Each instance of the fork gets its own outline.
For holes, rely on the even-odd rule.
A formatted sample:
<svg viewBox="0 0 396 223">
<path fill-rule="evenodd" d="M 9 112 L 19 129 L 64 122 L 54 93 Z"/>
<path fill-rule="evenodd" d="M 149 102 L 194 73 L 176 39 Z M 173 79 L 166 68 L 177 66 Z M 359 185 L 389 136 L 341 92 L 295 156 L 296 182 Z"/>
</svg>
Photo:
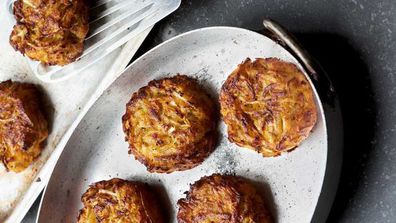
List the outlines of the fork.
<svg viewBox="0 0 396 223">
<path fill-rule="evenodd" d="M 181 0 L 99 0 L 93 2 L 89 10 L 90 16 L 89 26 L 90 30 L 85 39 L 84 44 L 84 53 L 74 62 L 65 66 L 47 66 L 35 61 L 28 59 L 28 62 L 36 76 L 41 80 L 45 82 L 55 82 L 63 80 L 72 76 L 84 70 L 121 46 L 131 39 L 135 37 L 178 8 Z M 10 17 L 13 17 L 12 7 L 14 0 L 9 0 L 9 11 Z"/>
</svg>

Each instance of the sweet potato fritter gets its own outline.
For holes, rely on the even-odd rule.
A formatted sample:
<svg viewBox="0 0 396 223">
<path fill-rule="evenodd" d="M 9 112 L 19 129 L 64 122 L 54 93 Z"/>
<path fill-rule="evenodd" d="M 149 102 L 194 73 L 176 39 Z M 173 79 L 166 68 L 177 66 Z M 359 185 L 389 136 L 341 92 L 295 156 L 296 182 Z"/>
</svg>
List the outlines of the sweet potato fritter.
<svg viewBox="0 0 396 223">
<path fill-rule="evenodd" d="M 199 164 L 214 150 L 216 139 L 216 126 L 217 118 L 216 107 L 213 101 L 198 84 L 196 80 L 183 75 L 178 75 L 173 77 L 149 82 L 149 84 L 133 94 L 131 99 L 126 106 L 126 112 L 122 119 L 123 123 L 123 128 L 130 146 L 130 153 L 134 154 L 135 158 L 145 165 L 150 172 L 166 173 L 193 168 Z"/>
<path fill-rule="evenodd" d="M 17 21 L 10 36 L 10 44 L 17 50 L 31 59 L 39 61 L 46 65 L 66 65 L 76 60 L 83 53 L 83 42 L 88 31 L 88 7 L 85 0 L 17 0 L 14 4 L 14 14 Z"/>
<path fill-rule="evenodd" d="M 142 183 L 123 180 L 121 179 L 115 178 L 108 181 L 102 181 L 92 184 L 89 188 L 83 195 L 81 199 L 84 206 L 80 211 L 78 218 L 78 223 L 116 223 L 120 222 L 125 223 L 165 223 L 165 219 L 158 201 L 158 199 L 148 185 Z"/>
<path fill-rule="evenodd" d="M 257 59 L 253 62 L 249 59 L 238 66 L 227 79 L 222 87 L 220 95 L 221 113 L 228 130 L 228 137 L 230 141 L 235 143 L 240 146 L 252 149 L 260 153 L 264 156 L 276 156 L 281 154 L 281 152 L 290 151 L 301 143 L 310 133 L 317 120 L 317 112 L 312 90 L 310 85 L 304 75 L 294 64 L 286 62 L 273 58 Z"/>
<path fill-rule="evenodd" d="M 262 197 L 256 190 L 254 186 L 242 178 L 234 176 L 214 174 L 215 175 L 203 177 L 192 185 L 189 192 L 187 193 L 187 197 L 178 201 L 179 210 L 177 215 L 178 223 L 243 223 L 269 223 L 273 222 L 270 214 L 266 207 Z"/>
<path fill-rule="evenodd" d="M 0 84 L 0 158 L 8 170 L 16 172 L 20 172 L 29 166 L 33 161 L 41 153 L 42 147 L 42 142 L 48 137 L 48 125 L 41 109 L 41 103 L 38 90 L 34 85 L 6 81 L 1 83 Z"/>
</svg>

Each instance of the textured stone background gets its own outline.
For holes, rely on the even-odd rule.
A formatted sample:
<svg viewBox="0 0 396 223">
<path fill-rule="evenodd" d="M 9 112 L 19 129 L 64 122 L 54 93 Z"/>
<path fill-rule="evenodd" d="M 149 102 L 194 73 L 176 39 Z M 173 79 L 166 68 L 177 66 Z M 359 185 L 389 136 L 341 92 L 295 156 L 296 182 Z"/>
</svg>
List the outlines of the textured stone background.
<svg viewBox="0 0 396 223">
<path fill-rule="evenodd" d="M 234 26 L 257 30 L 262 29 L 261 22 L 263 18 L 272 18 L 294 33 L 307 49 L 321 63 L 332 79 L 340 97 L 344 120 L 345 142 L 343 166 L 339 189 L 328 222 L 395 222 L 396 214 L 396 72 L 396 1 L 390 0 L 265 0 L 248 1 L 232 0 L 227 1 L 213 0 L 182 0 L 182 6 L 173 14 L 158 24 L 151 33 L 140 50 L 139 55 L 161 42 L 186 31 L 202 27 L 219 25 Z M 23 222 L 34 222 L 38 205 L 37 201 Z"/>
</svg>

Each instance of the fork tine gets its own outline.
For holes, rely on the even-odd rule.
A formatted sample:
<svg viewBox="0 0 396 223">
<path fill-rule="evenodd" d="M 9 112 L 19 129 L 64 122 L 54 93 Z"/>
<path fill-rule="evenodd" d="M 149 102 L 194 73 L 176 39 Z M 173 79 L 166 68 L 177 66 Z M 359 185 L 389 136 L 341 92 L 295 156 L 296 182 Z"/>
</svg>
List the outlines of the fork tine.
<svg viewBox="0 0 396 223">
<path fill-rule="evenodd" d="M 94 29 L 94 31 L 87 36 L 86 39 L 87 40 L 99 33 L 105 30 L 123 20 L 129 16 L 142 10 L 154 4 L 153 2 L 147 2 L 147 3 L 143 5 L 138 8 L 131 10 L 129 10 L 117 16 L 117 17 L 110 20 L 104 24 Z"/>
<path fill-rule="evenodd" d="M 108 41 L 112 39 L 121 33 L 126 30 L 130 27 L 138 23 L 145 18 L 150 16 L 154 14 L 155 12 L 159 10 L 158 7 L 155 7 L 153 6 L 146 11 L 142 13 L 136 17 L 132 19 L 115 30 L 110 34 L 98 41 L 84 50 L 84 52 L 80 58 L 83 57 L 102 45 Z"/>
<path fill-rule="evenodd" d="M 114 0 L 99 0 L 97 1 L 93 4 L 91 5 L 90 9 L 93 9 L 103 5 L 112 1 Z"/>
<path fill-rule="evenodd" d="M 135 1 L 125 0 L 127 1 L 123 1 L 101 12 L 96 14 L 95 17 L 91 18 L 92 20 L 89 22 L 92 23 L 110 14 L 114 13 L 114 12 L 119 10 L 133 3 L 135 3 Z"/>
<path fill-rule="evenodd" d="M 110 45 L 106 50 L 106 54 L 111 52 L 121 46 L 129 40 L 136 36 L 137 35 L 142 32 L 146 29 L 151 25 L 155 25 L 154 24 L 146 25 L 145 23 L 145 26 L 140 26 L 135 29 L 127 34 L 128 35 L 125 35 L 121 38 L 115 42 Z M 149 15 L 148 17 L 150 17 Z"/>
</svg>

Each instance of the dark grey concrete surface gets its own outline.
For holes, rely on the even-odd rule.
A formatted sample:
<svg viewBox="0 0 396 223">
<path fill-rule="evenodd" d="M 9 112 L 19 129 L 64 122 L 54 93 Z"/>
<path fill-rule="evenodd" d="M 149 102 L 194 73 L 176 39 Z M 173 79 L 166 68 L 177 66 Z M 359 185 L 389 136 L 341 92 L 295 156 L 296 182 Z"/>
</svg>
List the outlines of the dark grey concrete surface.
<svg viewBox="0 0 396 223">
<path fill-rule="evenodd" d="M 257 30 L 262 28 L 261 22 L 263 18 L 272 18 L 294 33 L 307 49 L 323 66 L 332 80 L 339 95 L 343 114 L 345 136 L 343 168 L 339 188 L 328 222 L 396 222 L 396 78 L 396 0 L 390 0 L 276 0 L 250 1 L 182 0 L 182 6 L 173 14 L 157 24 L 139 51 L 139 55 L 161 42 L 186 31 L 202 27 L 219 25 L 234 26 Z M 23 222 L 34 222 L 38 201 Z"/>
</svg>

